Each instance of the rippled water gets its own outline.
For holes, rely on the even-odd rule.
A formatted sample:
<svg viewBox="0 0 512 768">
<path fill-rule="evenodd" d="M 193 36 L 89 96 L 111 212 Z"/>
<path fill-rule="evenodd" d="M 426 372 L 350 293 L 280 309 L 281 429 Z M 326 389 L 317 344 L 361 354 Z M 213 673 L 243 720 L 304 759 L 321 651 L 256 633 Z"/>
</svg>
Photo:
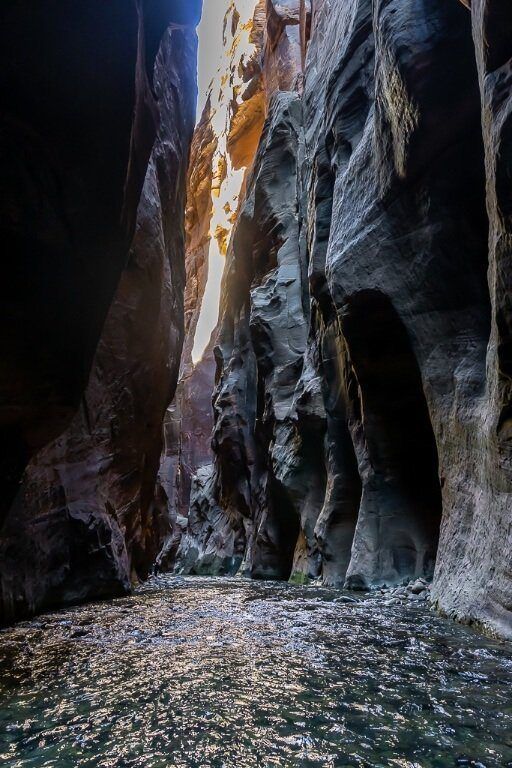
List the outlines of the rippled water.
<svg viewBox="0 0 512 768">
<path fill-rule="evenodd" d="M 512 764 L 512 645 L 495 642 L 439 618 L 420 605 L 385 606 L 374 597 L 349 605 L 338 590 L 223 579 L 173 578 L 155 579 L 130 598 L 64 610 L 0 633 L 0 765 L 5 766 L 118 768 L 132 766 L 148 768 L 237 768 L 309 766 L 438 766 L 471 765 L 500 766 Z"/>
</svg>

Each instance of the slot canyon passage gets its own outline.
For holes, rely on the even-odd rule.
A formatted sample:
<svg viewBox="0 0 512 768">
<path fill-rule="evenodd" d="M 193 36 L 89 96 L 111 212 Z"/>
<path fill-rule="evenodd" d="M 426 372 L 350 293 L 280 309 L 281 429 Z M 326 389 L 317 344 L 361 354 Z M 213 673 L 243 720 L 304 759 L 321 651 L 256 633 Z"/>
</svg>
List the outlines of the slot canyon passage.
<svg viewBox="0 0 512 768">
<path fill-rule="evenodd" d="M 1 4 L 0 222 L 4 255 L 0 316 L 0 764 L 12 768 L 284 768 L 512 766 L 512 3 L 505 0 L 8 0 Z"/>
</svg>

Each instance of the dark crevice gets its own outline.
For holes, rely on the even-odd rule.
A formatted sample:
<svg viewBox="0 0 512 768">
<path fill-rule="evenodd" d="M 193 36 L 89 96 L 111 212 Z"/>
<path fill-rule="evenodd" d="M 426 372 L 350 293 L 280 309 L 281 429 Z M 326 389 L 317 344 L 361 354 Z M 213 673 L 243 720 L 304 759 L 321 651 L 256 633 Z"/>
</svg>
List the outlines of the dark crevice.
<svg viewBox="0 0 512 768">
<path fill-rule="evenodd" d="M 365 457 L 358 460 L 362 467 L 363 487 L 359 525 L 364 527 L 364 538 L 377 561 L 367 565 L 367 571 L 384 580 L 396 580 L 421 574 L 432 575 L 438 541 L 441 517 L 441 499 L 437 451 L 419 368 L 405 327 L 388 297 L 377 290 L 364 290 L 347 299 L 343 314 L 343 331 L 349 347 L 350 357 L 360 389 L 363 420 Z M 364 581 L 365 567 L 359 577 L 357 571 L 352 577 L 352 582 Z"/>
<path fill-rule="evenodd" d="M 512 57 L 512 5 L 509 0 L 486 0 L 484 12 L 484 46 L 485 64 L 487 72 L 491 73 L 505 65 Z"/>
</svg>

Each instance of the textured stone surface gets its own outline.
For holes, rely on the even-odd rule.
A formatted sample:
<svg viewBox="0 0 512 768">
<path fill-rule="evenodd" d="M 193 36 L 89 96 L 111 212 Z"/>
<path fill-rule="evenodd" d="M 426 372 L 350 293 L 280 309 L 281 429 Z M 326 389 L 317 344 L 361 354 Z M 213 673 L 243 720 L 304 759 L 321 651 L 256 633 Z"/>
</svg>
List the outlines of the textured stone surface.
<svg viewBox="0 0 512 768">
<path fill-rule="evenodd" d="M 218 139 L 212 127 L 212 110 L 209 98 L 193 136 L 188 172 L 186 215 L 186 251 L 185 256 L 186 284 L 184 301 L 185 313 L 185 336 L 178 384 L 174 398 L 166 412 L 164 422 L 164 443 L 161 457 L 155 494 L 155 505 L 160 511 L 164 535 L 156 566 L 162 570 L 171 570 L 181 535 L 181 523 L 188 515 L 192 475 L 205 463 L 210 462 L 210 439 L 213 423 L 211 403 L 215 369 L 212 347 L 208 349 L 197 366 L 193 366 L 192 355 L 194 339 L 208 276 L 208 257 L 211 239 L 210 226 L 212 215 L 212 187 L 214 183 L 214 159 L 218 146 Z"/>
<path fill-rule="evenodd" d="M 125 0 L 41 1 L 37 3 L 6 2 L 0 8 L 0 29 L 2 114 L 0 120 L 0 219 L 2 247 L 5 254 L 0 303 L 0 475 L 2 479 L 0 517 L 7 513 L 28 458 L 64 430 L 79 406 L 105 318 L 130 246 L 138 203 L 160 117 L 158 104 L 153 92 L 153 64 L 160 40 L 168 24 L 197 23 L 201 0 Z"/>
<path fill-rule="evenodd" d="M 212 297 L 205 294 L 208 271 L 215 266 L 212 248 L 224 256 L 233 221 L 236 217 L 240 187 L 244 196 L 246 168 L 252 165 L 262 130 L 265 105 L 261 57 L 265 44 L 265 1 L 254 2 L 254 14 L 250 2 L 243 11 L 247 20 L 244 24 L 236 6 L 229 6 L 224 21 L 224 55 L 221 66 L 215 77 L 202 117 L 195 131 L 192 148 L 187 195 L 187 227 L 185 317 L 186 334 L 179 382 L 176 396 L 167 413 L 165 423 L 165 446 L 161 463 L 156 497 L 163 519 L 167 519 L 169 530 L 157 563 L 159 569 L 170 570 L 174 567 L 183 532 L 187 530 L 191 491 L 194 476 L 198 473 L 203 477 L 205 465 L 211 464 L 211 436 L 213 425 L 212 396 L 214 387 L 216 366 L 214 350 L 218 329 L 213 330 L 210 341 L 199 361 L 193 362 L 195 337 L 203 302 L 211 302 Z M 194 562 L 195 555 L 187 556 L 187 562 Z M 200 515 L 194 529 L 200 529 Z"/>
<path fill-rule="evenodd" d="M 228 256 L 224 281 L 220 331 L 216 355 L 221 373 L 215 394 L 214 466 L 203 469 L 193 488 L 188 535 L 183 539 L 179 558 L 179 569 L 189 571 L 197 548 L 197 558 L 192 568 L 195 572 L 231 570 L 245 556 L 244 569 L 254 576 L 288 577 L 298 526 L 292 508 L 276 508 L 281 481 L 278 477 L 281 446 L 272 443 L 273 434 L 279 433 L 285 441 L 292 426 L 288 413 L 296 384 L 296 368 L 301 362 L 306 340 L 300 269 L 296 257 L 299 245 L 299 222 L 297 212 L 297 153 L 301 148 L 301 103 L 294 94 L 279 93 L 271 107 L 239 217 Z M 252 253 L 247 247 L 256 230 L 265 246 L 248 260 L 241 256 Z M 273 184 L 278 163 L 280 171 L 288 181 L 287 185 Z M 281 502 L 287 503 L 283 492 Z"/>
<path fill-rule="evenodd" d="M 183 337 L 184 239 L 185 178 L 195 110 L 196 35 L 192 25 L 165 31 L 156 61 L 153 87 L 159 113 L 158 129 L 138 209 L 136 231 L 127 262 L 105 322 L 87 386 L 77 413 L 62 435 L 39 452 L 29 464 L 19 491 L 3 527 L 0 539 L 0 613 L 4 619 L 47 606 L 128 591 L 133 579 L 144 577 L 156 558 L 162 533 L 153 497 L 161 447 L 161 429 L 165 410 L 175 391 Z"/>
<path fill-rule="evenodd" d="M 294 92 L 279 91 L 279 86 L 292 88 L 300 83 L 300 57 L 290 55 L 286 69 L 278 56 L 271 67 L 265 57 L 270 49 L 280 45 L 291 26 L 300 28 L 298 10 L 279 8 L 279 28 L 271 27 L 268 14 L 263 20 L 261 4 L 256 8 L 256 33 L 260 34 L 266 100 L 275 92 L 256 157 L 248 179 L 228 253 L 222 293 L 218 343 L 215 352 L 219 374 L 215 395 L 214 463 L 203 467 L 193 482 L 188 526 L 178 552 L 177 570 L 218 573 L 235 571 L 244 557 L 243 569 L 254 576 L 286 578 L 291 569 L 298 529 L 299 507 L 288 501 L 285 486 L 293 481 L 295 470 L 279 466 L 284 449 L 275 439 L 274 433 L 287 444 L 294 439 L 293 419 L 289 413 L 307 342 L 303 282 L 307 267 L 298 260 L 301 239 L 299 227 L 299 169 L 303 158 L 302 113 L 300 100 Z"/>
<path fill-rule="evenodd" d="M 157 570 L 169 571 L 173 569 L 183 530 L 187 529 L 192 482 L 194 477 L 200 469 L 211 462 L 210 445 L 213 426 L 212 397 L 216 367 L 213 355 L 213 346 L 211 343 L 196 366 L 189 365 L 182 371 L 173 402 L 167 411 L 164 423 L 165 446 L 161 459 L 156 492 L 156 503 L 161 511 L 161 518 L 166 524 L 165 536 L 157 560 Z"/>
<path fill-rule="evenodd" d="M 161 135 L 173 122 L 159 120 L 139 56 L 136 117 L 130 156 L 127 140 L 104 191 L 111 203 L 93 195 L 95 210 L 71 206 L 69 222 L 83 221 L 81 270 L 68 257 L 71 252 L 51 154 L 40 153 L 23 119 L 7 120 L 1 136 L 7 144 L 23 122 L 24 152 L 6 162 L 8 227 L 14 254 L 28 231 L 9 298 L 5 339 L 4 460 L 8 500 L 26 458 L 60 431 L 76 407 L 117 278 L 154 132 L 160 125 L 160 139 L 147 175 L 135 243 L 98 347 L 88 389 L 72 426 L 34 459 L 2 531 L 0 555 L 4 609 L 11 613 L 45 604 L 126 590 L 133 576 L 144 576 L 162 538 L 166 540 L 157 565 L 183 572 L 227 573 L 367 588 L 413 582 L 412 591 L 434 579 L 429 594 L 441 612 L 512 638 L 511 307 L 511 12 L 508 0 L 354 0 L 317 2 L 261 0 L 255 4 L 252 56 L 238 60 L 233 47 L 219 100 L 229 94 L 229 118 L 221 134 L 212 131 L 215 107 L 208 105 L 195 137 L 187 202 L 187 292 L 182 306 L 183 264 L 174 269 L 183 247 L 176 229 L 166 232 L 165 214 L 175 220 L 184 199 L 166 194 L 165 183 L 181 174 L 184 149 Z M 227 251 L 218 329 L 201 363 L 193 367 L 190 355 L 204 289 L 214 194 L 220 199 L 230 172 L 250 164 L 237 213 L 228 204 L 225 219 L 237 219 Z M 165 443 L 155 501 L 152 487 L 158 464 L 160 422 L 177 376 L 184 308 L 186 339 L 178 395 L 166 416 Z M 34 245 L 63 263 L 63 283 L 48 281 L 46 270 L 25 256 Z M 141 39 L 153 40 L 163 16 L 149 16 L 149 3 L 140 5 Z M 223 253 L 230 227 L 218 225 L 213 233 Z M 231 6 L 229 40 L 236 38 L 240 16 Z M 128 162 L 130 168 L 124 198 L 118 183 Z M 187 32 L 175 30 L 170 39 L 187 46 Z M 95 323 L 87 315 L 92 296 L 98 298 Z M 54 141 L 73 130 L 65 123 L 56 127 Z M 104 270 L 97 269 L 107 251 L 116 255 Z M 168 104 L 184 90 L 179 75 Z M 87 193 L 96 171 L 83 177 Z M 67 334 L 55 334 L 55 324 L 66 324 Z M 118 122 L 126 111 L 114 101 Z M 26 173 L 37 154 L 36 174 Z M 213 415 L 209 410 L 214 368 Z M 111 224 L 123 210 L 122 227 Z M 77 168 L 67 155 L 63 167 Z"/>
<path fill-rule="evenodd" d="M 267 2 L 263 65 L 268 111 L 265 129 L 229 251 L 222 298 L 212 464 L 196 478 L 181 563 L 185 570 L 231 570 L 238 567 L 256 577 L 320 578 L 327 583 L 366 587 L 434 576 L 432 597 L 443 612 L 503 634 L 511 634 L 510 397 L 510 104 L 510 9 L 505 1 L 473 1 L 471 12 L 460 3 L 351 0 L 342 4 L 326 1 L 314 4 L 312 20 L 305 4 Z M 304 48 L 312 31 L 303 75 Z M 284 50 L 293 76 L 285 75 Z"/>
<path fill-rule="evenodd" d="M 485 376 L 485 348 L 488 336 L 489 308 L 485 281 L 487 228 L 485 216 L 482 143 L 479 124 L 479 96 L 469 24 L 462 7 L 434 2 L 427 10 L 419 3 L 380 2 L 374 10 L 368 2 L 353 2 L 340 8 L 324 5 L 313 37 L 306 82 L 305 105 L 307 142 L 312 154 L 311 173 L 307 181 L 313 206 L 308 218 L 314 332 L 318 342 L 327 414 L 328 464 L 326 503 L 320 514 L 318 530 L 328 559 L 325 578 L 358 586 L 397 582 L 405 577 L 432 575 L 441 515 L 441 483 L 446 489 L 449 460 L 444 464 L 440 434 L 458 401 L 466 419 Z M 450 81 L 439 87 L 442 71 L 451 71 Z M 328 540 L 334 522 L 335 542 Z M 461 423 L 453 424 L 460 437 Z"/>
<path fill-rule="evenodd" d="M 467 621 L 473 621 L 512 638 L 512 488 L 510 426 L 512 369 L 510 363 L 512 312 L 510 302 L 512 239 L 512 107 L 511 44 L 512 10 L 509 4 L 500 0 L 472 0 L 472 22 L 481 96 L 489 231 L 488 250 L 488 275 L 492 317 L 484 393 L 480 403 L 476 402 L 474 423 L 470 425 L 469 437 L 459 442 L 459 435 L 453 430 L 446 457 L 453 483 L 444 492 L 444 515 L 433 596 L 439 607 L 448 614 Z"/>
</svg>

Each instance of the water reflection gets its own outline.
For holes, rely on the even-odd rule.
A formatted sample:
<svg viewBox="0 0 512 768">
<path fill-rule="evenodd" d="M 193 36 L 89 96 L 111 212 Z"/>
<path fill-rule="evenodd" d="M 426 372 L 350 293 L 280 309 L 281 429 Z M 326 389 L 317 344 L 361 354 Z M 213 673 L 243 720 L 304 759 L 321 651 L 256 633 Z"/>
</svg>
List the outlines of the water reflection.
<svg viewBox="0 0 512 768">
<path fill-rule="evenodd" d="M 385 766 L 438 767 L 480 763 L 486 767 L 512 765 L 512 646 L 485 639 L 469 630 L 438 618 L 419 605 L 385 607 L 372 598 L 353 604 L 339 603 L 339 591 L 233 580 L 167 578 L 154 579 L 131 598 L 65 610 L 0 633 L 0 762 L 2 766 L 86 767 L 211 768 Z"/>
</svg>

